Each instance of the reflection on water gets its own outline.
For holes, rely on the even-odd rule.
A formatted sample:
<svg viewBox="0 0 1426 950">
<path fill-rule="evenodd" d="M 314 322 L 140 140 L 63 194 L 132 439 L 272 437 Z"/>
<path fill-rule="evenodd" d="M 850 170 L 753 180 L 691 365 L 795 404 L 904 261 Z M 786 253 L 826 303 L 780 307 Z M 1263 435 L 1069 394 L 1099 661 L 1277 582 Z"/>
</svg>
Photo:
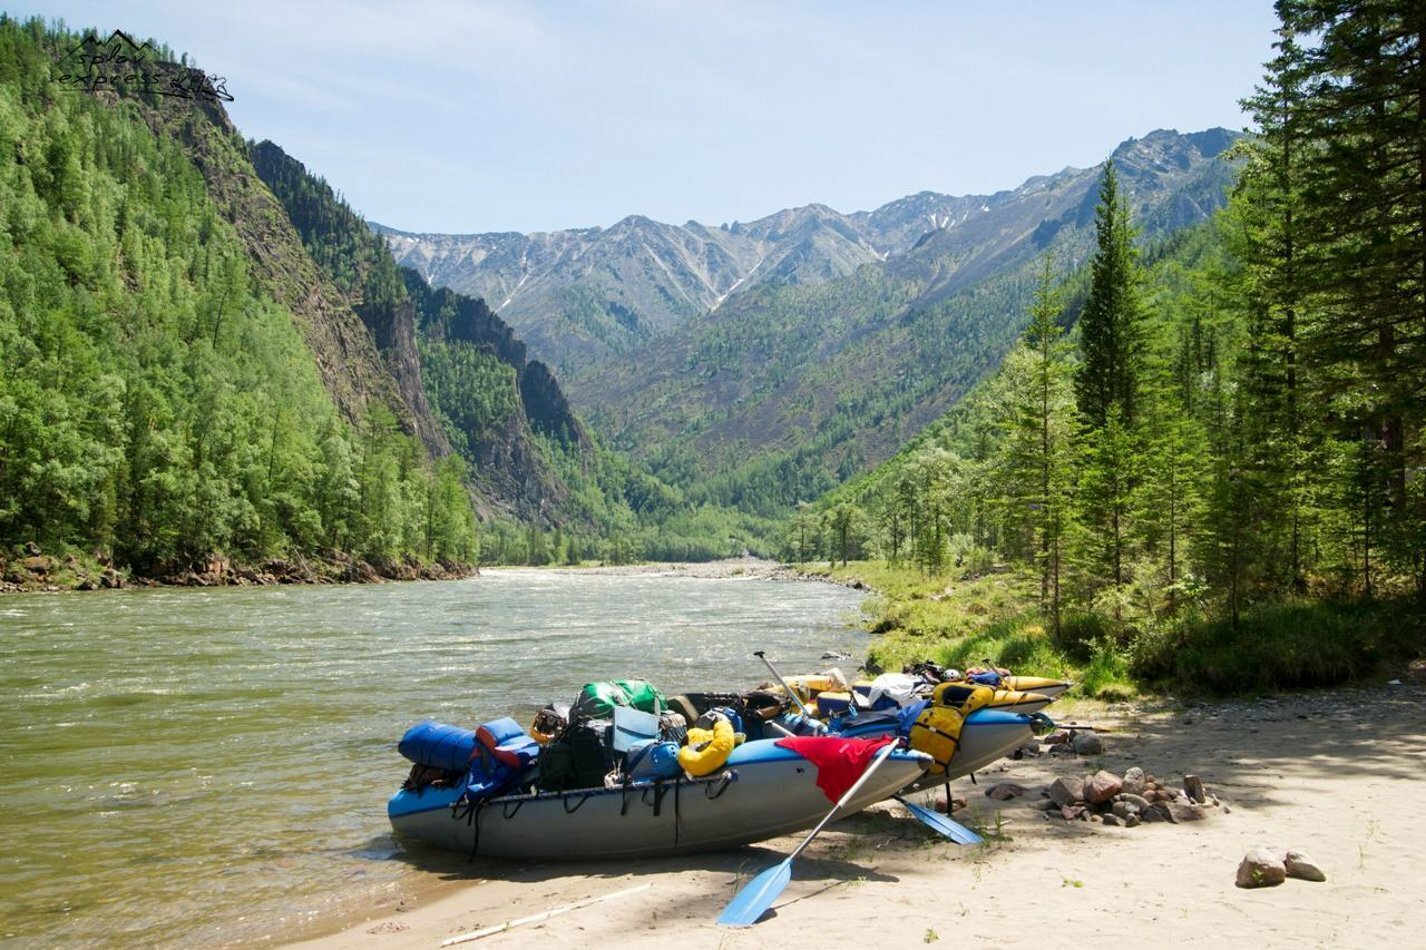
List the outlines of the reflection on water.
<svg viewBox="0 0 1426 950">
<path fill-rule="evenodd" d="M 851 625 L 860 594 L 821 584 L 502 570 L 469 581 L 338 587 L 127 591 L 6 596 L 0 606 L 0 910 L 0 937 L 71 943 L 237 942 L 280 936 L 321 916 L 342 913 L 400 877 L 428 873 L 398 860 L 383 805 L 406 771 L 393 746 L 407 725 L 427 717 L 469 725 L 510 712 L 523 722 L 546 701 L 569 701 L 586 680 L 632 677 L 651 679 L 667 692 L 744 686 L 766 673 L 750 651 L 764 648 L 789 671 L 821 668 L 824 649 L 861 653 L 861 634 Z"/>
</svg>

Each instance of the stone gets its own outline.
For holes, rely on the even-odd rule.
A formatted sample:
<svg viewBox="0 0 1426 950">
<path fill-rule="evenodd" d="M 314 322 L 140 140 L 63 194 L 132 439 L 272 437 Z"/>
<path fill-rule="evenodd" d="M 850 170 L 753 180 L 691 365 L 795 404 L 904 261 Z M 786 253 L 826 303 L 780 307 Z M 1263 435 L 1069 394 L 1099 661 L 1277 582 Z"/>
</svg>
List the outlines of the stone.
<svg viewBox="0 0 1426 950">
<path fill-rule="evenodd" d="M 1016 755 L 1027 756 L 1039 756 L 1041 753 L 1040 741 L 1032 739 L 1016 750 Z"/>
<path fill-rule="evenodd" d="M 995 801 L 1005 801 L 1023 796 L 1026 791 L 1025 787 L 1013 782 L 1000 782 L 985 791 L 986 796 Z"/>
<path fill-rule="evenodd" d="M 1061 808 L 1061 816 L 1067 821 L 1072 821 L 1081 818 L 1087 810 L 1086 806 L 1080 804 L 1075 805 L 1066 805 Z"/>
<path fill-rule="evenodd" d="M 1287 877 L 1314 882 L 1326 882 L 1326 875 L 1312 859 L 1303 853 L 1295 850 L 1289 850 L 1286 854 L 1284 863 Z"/>
<path fill-rule="evenodd" d="M 1134 806 L 1139 812 L 1143 812 L 1149 808 L 1150 802 L 1144 797 L 1130 793 L 1124 792 L 1119 796 L 1120 800 L 1127 804 Z"/>
<path fill-rule="evenodd" d="M 1054 801 L 1047 799 L 1034 802 L 1029 805 L 1032 809 L 1046 812 L 1058 810 L 1061 806 L 1057 805 Z"/>
<path fill-rule="evenodd" d="M 1083 755 L 1102 755 L 1104 750 L 1103 743 L 1099 736 L 1092 732 L 1082 732 L 1075 735 L 1071 741 L 1071 747 L 1076 754 Z"/>
<path fill-rule="evenodd" d="M 1185 774 L 1183 782 L 1183 789 L 1186 795 L 1194 802 L 1201 805 L 1207 802 L 1208 797 L 1202 781 L 1197 775 Z"/>
<path fill-rule="evenodd" d="M 1124 773 L 1122 785 L 1124 792 L 1136 795 L 1142 796 L 1146 786 L 1145 774 L 1142 768 L 1136 766 L 1130 768 Z"/>
<path fill-rule="evenodd" d="M 1237 868 L 1236 885 L 1242 888 L 1253 888 L 1279 885 L 1286 880 L 1287 870 L 1280 851 L 1260 846 L 1249 850 Z"/>
<path fill-rule="evenodd" d="M 1102 821 L 1105 826 L 1124 826 L 1125 819 L 1114 813 L 1103 814 Z"/>
<path fill-rule="evenodd" d="M 1088 779 L 1085 783 L 1083 793 L 1085 800 L 1092 804 L 1102 804 L 1111 800 L 1115 795 L 1119 794 L 1122 788 L 1122 780 L 1116 775 L 1106 770 L 1100 770 Z"/>
<path fill-rule="evenodd" d="M 1049 789 L 1050 798 L 1057 805 L 1064 807 L 1084 800 L 1084 780 L 1076 776 L 1057 778 Z"/>
<path fill-rule="evenodd" d="M 1126 801 L 1116 801 L 1111 806 L 1110 813 L 1121 820 L 1127 820 L 1131 815 L 1137 816 L 1141 813 L 1141 809 L 1134 805 Z"/>
<path fill-rule="evenodd" d="M 1125 820 L 1125 827 L 1130 828 L 1136 827 L 1142 823 L 1142 818 L 1137 814 L 1130 814 Z"/>
<path fill-rule="evenodd" d="M 1173 802 L 1167 804 L 1172 821 L 1179 822 L 1204 820 L 1208 815 L 1199 804 L 1191 802 Z"/>
<path fill-rule="evenodd" d="M 1070 736 L 1067 732 L 1059 731 L 1044 737 L 1043 742 L 1050 745 L 1060 745 L 1070 743 Z"/>
</svg>

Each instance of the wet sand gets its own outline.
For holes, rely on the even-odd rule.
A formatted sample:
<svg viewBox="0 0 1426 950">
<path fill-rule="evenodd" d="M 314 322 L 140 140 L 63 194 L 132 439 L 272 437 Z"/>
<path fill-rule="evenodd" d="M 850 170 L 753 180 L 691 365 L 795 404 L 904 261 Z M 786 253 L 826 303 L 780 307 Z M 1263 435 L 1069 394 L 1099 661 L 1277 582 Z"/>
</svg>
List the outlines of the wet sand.
<svg viewBox="0 0 1426 950">
<path fill-rule="evenodd" d="M 342 930 L 303 944 L 311 947 L 432 948 L 448 937 L 648 883 L 649 888 L 467 944 L 484 947 L 566 946 L 755 947 L 806 945 L 908 946 L 986 938 L 1006 947 L 1043 947 L 1142 939 L 1209 946 L 1417 945 L 1426 919 L 1426 893 L 1417 864 L 1426 852 L 1426 822 L 1421 813 L 1426 775 L 1426 686 L 1410 683 L 1367 690 L 1327 691 L 1255 701 L 1181 707 L 1052 707 L 1050 712 L 1110 727 L 1102 757 L 1049 756 L 1004 762 L 953 789 L 970 803 L 957 817 L 988 835 L 987 845 L 967 848 L 944 842 L 891 802 L 829 827 L 794 864 L 793 879 L 762 923 L 745 931 L 720 930 L 713 921 L 741 884 L 787 854 L 801 838 L 785 837 L 734 852 L 664 859 L 630 867 L 592 863 L 529 864 L 439 859 L 434 886 L 395 890 Z M 1029 805 L 1053 778 L 1105 768 L 1120 774 L 1134 764 L 1173 786 L 1193 772 L 1225 803 L 1204 821 L 1125 828 L 1045 817 Z M 1325 884 L 1291 880 L 1275 888 L 1237 889 L 1235 870 L 1247 849 L 1260 844 L 1290 847 L 1310 854 L 1328 875 Z M 1027 797 L 997 804 L 982 793 L 1002 779 L 1028 786 Z"/>
</svg>

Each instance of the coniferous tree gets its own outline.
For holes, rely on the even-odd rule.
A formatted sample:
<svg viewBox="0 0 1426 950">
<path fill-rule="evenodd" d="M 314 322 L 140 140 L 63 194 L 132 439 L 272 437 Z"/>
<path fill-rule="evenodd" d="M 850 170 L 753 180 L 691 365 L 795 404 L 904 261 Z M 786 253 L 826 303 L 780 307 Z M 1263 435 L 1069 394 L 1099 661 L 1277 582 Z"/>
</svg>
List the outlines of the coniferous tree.
<svg viewBox="0 0 1426 950">
<path fill-rule="evenodd" d="M 1104 167 L 1096 213 L 1096 251 L 1092 260 L 1090 289 L 1080 319 L 1081 363 L 1075 379 L 1079 410 L 1092 428 L 1105 426 L 1111 406 L 1119 406 L 1123 425 L 1131 429 L 1135 425 L 1144 341 L 1140 267 L 1129 213 L 1120 193 L 1112 159 Z"/>
<path fill-rule="evenodd" d="M 1060 623 L 1062 550 L 1072 475 L 1072 443 L 1075 433 L 1075 410 L 1069 350 L 1059 320 L 1063 312 L 1062 294 L 1055 285 L 1051 259 L 1044 259 L 1028 325 L 1020 343 L 1002 366 L 1004 399 L 998 402 L 1004 436 L 995 466 L 1000 489 L 999 506 L 1005 526 L 1002 536 L 1007 553 L 1038 565 L 1041 583 L 1041 601 L 1057 634 Z"/>
</svg>

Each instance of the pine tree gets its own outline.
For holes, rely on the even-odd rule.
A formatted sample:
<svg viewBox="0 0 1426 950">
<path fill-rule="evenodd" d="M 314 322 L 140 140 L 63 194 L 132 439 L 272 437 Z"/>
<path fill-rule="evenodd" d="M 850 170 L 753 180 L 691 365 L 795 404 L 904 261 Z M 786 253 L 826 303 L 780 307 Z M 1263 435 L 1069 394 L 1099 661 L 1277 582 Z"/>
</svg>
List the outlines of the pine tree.
<svg viewBox="0 0 1426 950">
<path fill-rule="evenodd" d="M 1059 320 L 1063 312 L 1062 294 L 1054 281 L 1052 262 L 1046 255 L 1030 314 L 1030 322 L 1019 345 L 1007 358 L 1002 369 L 1005 398 L 999 405 L 1004 436 L 996 464 L 1000 494 L 998 503 L 1005 525 L 1002 547 L 1040 567 L 1041 601 L 1057 634 L 1060 624 L 1062 545 L 1070 492 L 1072 445 L 1075 428 L 1074 399 L 1068 348 Z"/>
<path fill-rule="evenodd" d="M 1117 177 L 1112 160 L 1105 163 L 1096 215 L 1096 251 L 1091 263 L 1091 284 L 1080 322 L 1080 342 L 1082 359 L 1075 381 L 1079 409 L 1091 428 L 1105 426 L 1112 406 L 1119 406 L 1123 425 L 1131 429 L 1135 424 L 1144 335 L 1142 327 L 1141 274 L 1128 211 L 1119 193 Z"/>
<path fill-rule="evenodd" d="M 1361 492 L 1365 505 L 1382 505 L 1382 511 L 1362 513 L 1375 526 L 1388 558 L 1413 569 L 1422 525 L 1411 501 L 1409 473 L 1423 464 L 1412 437 L 1420 428 L 1426 380 L 1426 66 L 1426 6 L 1415 0 L 1280 0 L 1277 9 L 1285 36 L 1298 40 L 1272 66 L 1272 78 L 1280 88 L 1298 86 L 1307 93 L 1298 101 L 1288 101 L 1282 118 L 1259 108 L 1259 119 L 1266 128 L 1288 127 L 1301 135 L 1302 244 L 1295 279 L 1312 304 L 1299 325 L 1302 349 L 1337 420 L 1339 438 L 1373 441 L 1377 447 L 1361 452 L 1364 463 L 1379 467 L 1386 490 Z"/>
</svg>

